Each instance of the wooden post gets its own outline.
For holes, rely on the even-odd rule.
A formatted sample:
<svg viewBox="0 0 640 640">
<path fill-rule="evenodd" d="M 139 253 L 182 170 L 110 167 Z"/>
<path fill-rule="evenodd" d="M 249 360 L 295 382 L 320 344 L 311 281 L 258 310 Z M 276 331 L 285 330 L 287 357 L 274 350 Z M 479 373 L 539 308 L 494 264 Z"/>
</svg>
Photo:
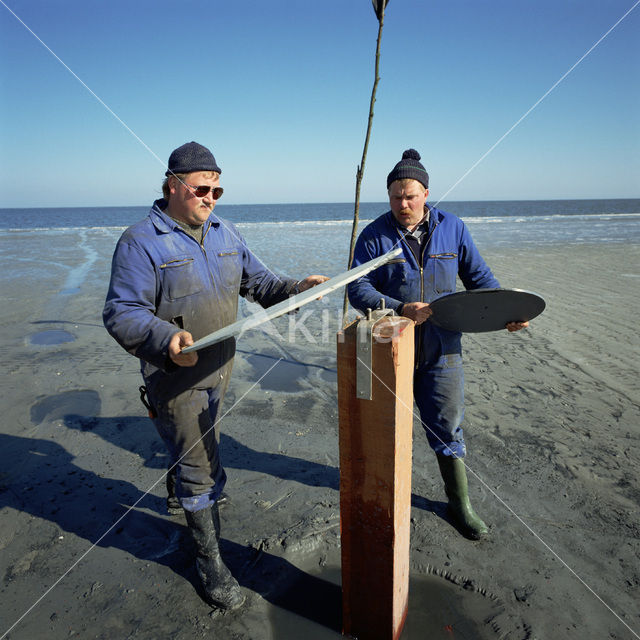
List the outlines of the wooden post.
<svg viewBox="0 0 640 640">
<path fill-rule="evenodd" d="M 413 370 L 414 356 L 414 322 L 403 317 L 389 316 L 378 321 L 373 330 L 372 365 L 372 400 L 358 399 L 356 395 L 356 321 L 338 333 L 338 373 L 341 535 L 342 561 L 343 633 L 365 640 L 397 640 L 401 634 L 408 610 L 412 449 Z"/>
</svg>

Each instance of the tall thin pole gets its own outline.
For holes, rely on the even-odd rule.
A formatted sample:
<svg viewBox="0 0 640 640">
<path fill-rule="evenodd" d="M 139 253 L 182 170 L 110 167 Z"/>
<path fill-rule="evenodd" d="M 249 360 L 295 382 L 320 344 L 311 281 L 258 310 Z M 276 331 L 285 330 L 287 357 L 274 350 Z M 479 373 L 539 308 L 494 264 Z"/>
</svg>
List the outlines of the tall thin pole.
<svg viewBox="0 0 640 640">
<path fill-rule="evenodd" d="M 357 167 L 356 180 L 354 218 L 353 222 L 348 263 L 346 268 L 350 268 L 353 260 L 359 217 L 360 190 L 364 171 L 367 153 L 371 132 L 374 113 L 374 106 L 377 87 L 379 80 L 379 66 L 381 39 L 384 20 L 384 6 L 387 2 L 381 2 L 379 11 L 377 12 L 379 24 L 377 40 L 375 60 L 375 76 L 370 101 L 368 123 L 362 157 L 360 165 Z M 347 290 L 345 289 L 343 308 L 343 328 L 347 323 L 348 299 L 347 294 Z"/>
</svg>

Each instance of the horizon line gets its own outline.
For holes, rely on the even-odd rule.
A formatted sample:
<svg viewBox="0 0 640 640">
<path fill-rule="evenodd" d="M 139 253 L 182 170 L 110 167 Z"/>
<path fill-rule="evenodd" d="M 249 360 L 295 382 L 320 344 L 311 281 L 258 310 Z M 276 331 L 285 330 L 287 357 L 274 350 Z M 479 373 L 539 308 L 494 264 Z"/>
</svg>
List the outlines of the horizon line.
<svg viewBox="0 0 640 640">
<path fill-rule="evenodd" d="M 640 195 L 628 197 L 592 197 L 572 198 L 568 197 L 560 198 L 496 198 L 465 200 L 441 200 L 437 202 L 457 203 L 480 202 L 555 202 L 604 200 L 608 201 L 625 200 L 640 200 Z M 130 207 L 141 208 L 150 208 L 148 204 L 129 204 L 125 205 L 69 205 L 47 206 L 20 206 L 16 207 L 6 206 L 0 207 L 0 211 L 10 210 L 57 209 L 89 209 L 126 208 Z M 293 202 L 237 203 L 219 203 L 215 207 L 269 206 L 328 205 L 354 205 L 353 201 L 331 201 Z M 378 201 L 361 201 L 359 205 L 368 204 L 382 204 L 388 207 L 388 200 Z"/>
</svg>

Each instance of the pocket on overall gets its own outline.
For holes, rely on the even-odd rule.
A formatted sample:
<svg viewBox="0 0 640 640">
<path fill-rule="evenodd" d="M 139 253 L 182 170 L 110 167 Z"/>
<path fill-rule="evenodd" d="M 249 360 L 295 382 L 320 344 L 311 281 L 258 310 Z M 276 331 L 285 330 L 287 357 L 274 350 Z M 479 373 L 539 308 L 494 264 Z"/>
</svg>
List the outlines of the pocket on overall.
<svg viewBox="0 0 640 640">
<path fill-rule="evenodd" d="M 160 265 L 161 279 L 161 284 L 164 295 L 167 299 L 173 301 L 191 295 L 198 293 L 202 290 L 202 283 L 196 270 L 194 258 L 189 256 L 176 256 L 167 260 Z"/>
<path fill-rule="evenodd" d="M 235 248 L 218 250 L 215 255 L 218 268 L 218 272 L 216 278 L 224 288 L 239 288 L 242 271 L 242 265 L 240 252 Z"/>
<path fill-rule="evenodd" d="M 434 279 L 434 288 L 437 293 L 447 293 L 454 292 L 456 288 L 456 281 L 458 266 L 457 253 L 442 253 L 438 254 L 433 254 L 428 256 Z"/>
</svg>

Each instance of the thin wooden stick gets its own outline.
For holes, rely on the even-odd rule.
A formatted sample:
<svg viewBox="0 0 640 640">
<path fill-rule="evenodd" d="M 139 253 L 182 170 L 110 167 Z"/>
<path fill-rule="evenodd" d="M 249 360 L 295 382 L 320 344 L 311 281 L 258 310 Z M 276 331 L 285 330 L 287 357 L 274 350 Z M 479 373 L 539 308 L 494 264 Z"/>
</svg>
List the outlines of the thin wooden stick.
<svg viewBox="0 0 640 640">
<path fill-rule="evenodd" d="M 359 209 L 361 184 L 363 176 L 373 120 L 375 99 L 377 87 L 379 80 L 379 63 L 382 31 L 384 20 L 384 5 L 380 12 L 378 33 L 375 60 L 375 77 L 371 95 L 368 122 L 363 152 L 361 162 L 357 169 L 356 176 L 355 202 L 354 215 L 351 238 L 349 256 L 347 268 L 350 269 L 353 259 L 359 219 Z M 348 303 L 347 289 L 345 289 L 343 308 L 343 329 L 348 323 L 347 317 Z"/>
</svg>

